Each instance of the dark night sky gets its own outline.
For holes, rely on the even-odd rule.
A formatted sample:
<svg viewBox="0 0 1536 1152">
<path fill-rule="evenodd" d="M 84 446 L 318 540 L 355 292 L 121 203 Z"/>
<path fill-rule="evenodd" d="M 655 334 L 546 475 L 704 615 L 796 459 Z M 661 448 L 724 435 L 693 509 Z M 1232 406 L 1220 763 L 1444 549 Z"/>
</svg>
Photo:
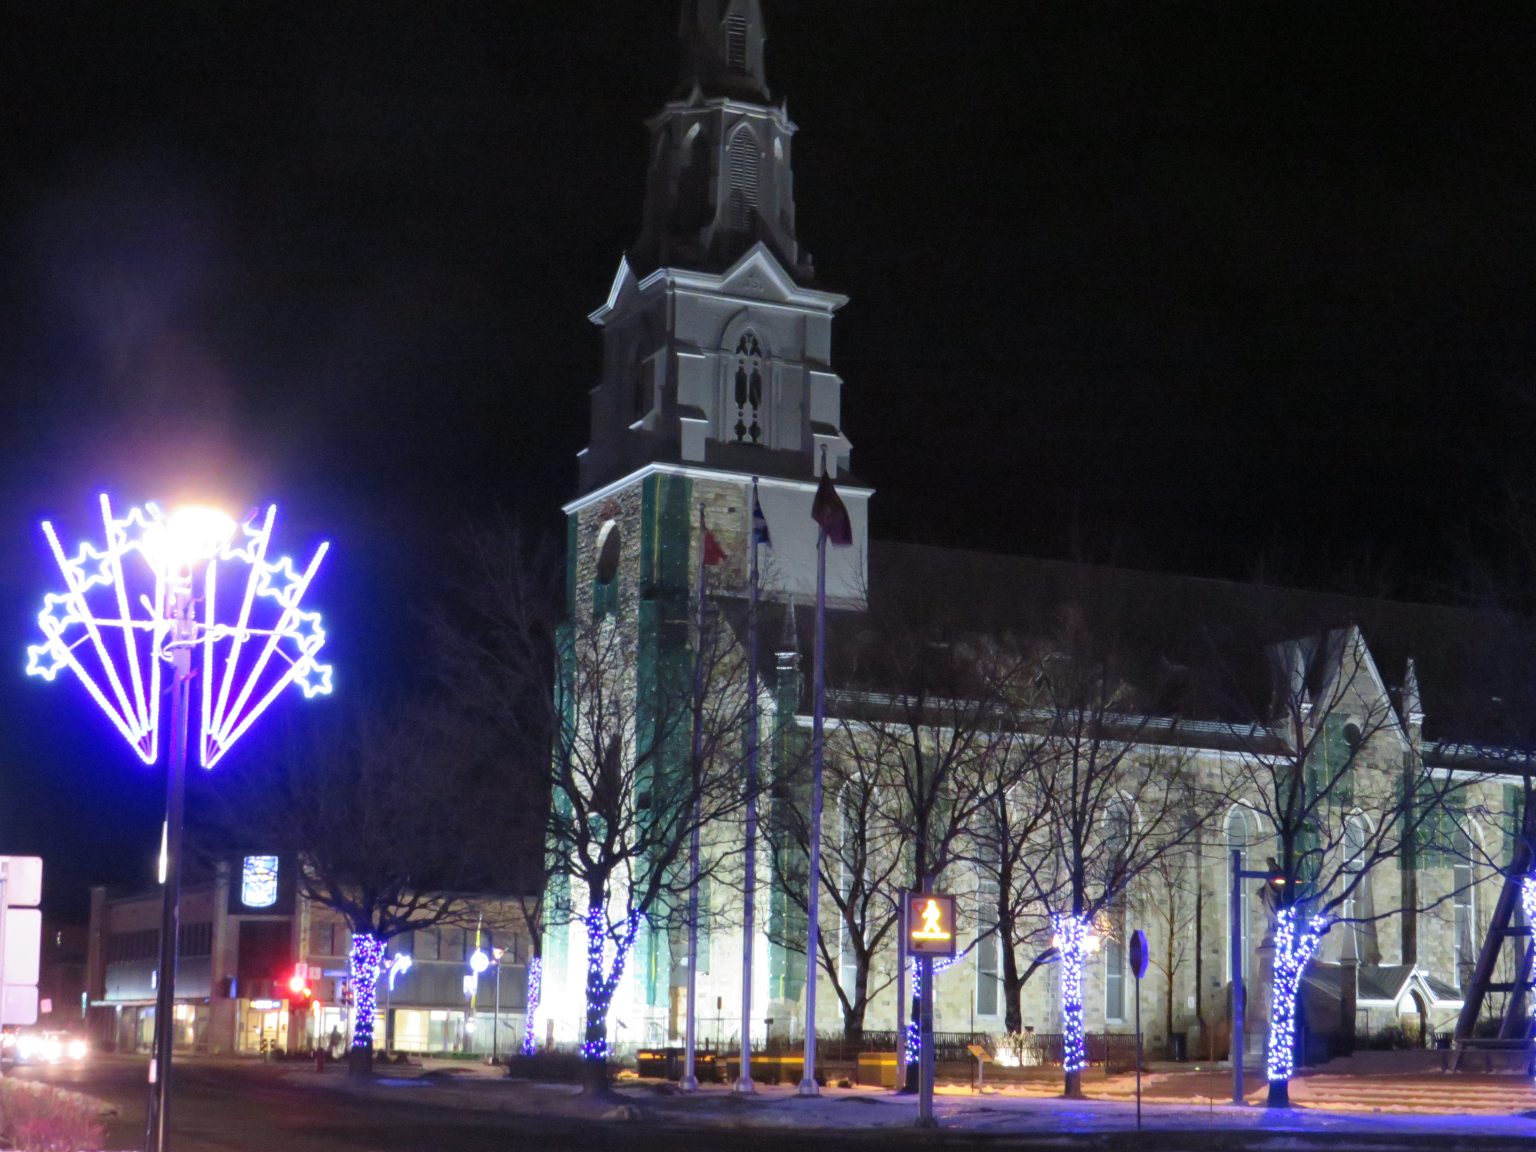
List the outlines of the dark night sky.
<svg viewBox="0 0 1536 1152">
<path fill-rule="evenodd" d="M 874 484 L 876 535 L 1042 555 L 1116 556 L 1139 565 L 1241 577 L 1263 563 L 1309 582 L 1380 567 L 1408 595 L 1453 584 L 1463 539 L 1479 540 L 1536 434 L 1536 11 L 1515 5 L 767 1 L 770 83 L 801 126 L 795 157 L 800 229 L 825 286 L 850 294 L 834 345 L 857 473 Z M 646 151 L 642 123 L 672 90 L 676 4 L 541 0 L 529 3 L 0 3 L 0 375 L 0 630 L 16 656 L 0 686 L 0 849 L 44 853 L 55 907 L 78 912 L 87 882 L 144 879 L 159 825 L 160 782 L 106 735 L 79 687 L 20 676 L 41 594 L 53 586 L 36 520 L 52 515 L 72 541 L 90 533 L 96 491 L 128 503 L 198 492 L 239 508 L 277 499 L 286 551 L 331 538 L 335 560 L 312 595 L 326 610 L 342 690 L 407 680 L 446 533 L 497 504 L 545 526 L 572 492 L 599 340 L 586 321 L 638 227 Z"/>
</svg>

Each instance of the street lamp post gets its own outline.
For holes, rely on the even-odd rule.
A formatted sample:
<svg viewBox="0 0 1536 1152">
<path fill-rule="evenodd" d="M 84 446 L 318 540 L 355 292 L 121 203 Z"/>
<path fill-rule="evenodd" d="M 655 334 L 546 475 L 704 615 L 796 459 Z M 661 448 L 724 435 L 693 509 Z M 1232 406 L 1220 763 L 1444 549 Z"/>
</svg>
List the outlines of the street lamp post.
<svg viewBox="0 0 1536 1152">
<path fill-rule="evenodd" d="M 499 984 L 502 965 L 502 958 L 506 950 L 501 947 L 493 947 L 491 952 L 495 967 L 494 992 L 493 1027 L 492 1064 L 499 1063 L 500 998 L 499 993 Z"/>
<path fill-rule="evenodd" d="M 297 683 L 308 696 L 329 693 L 331 669 L 315 660 L 326 638 L 318 615 L 299 607 L 328 547 L 322 543 L 305 569 L 297 570 L 289 558 L 267 558 L 276 508 L 239 525 L 218 511 L 190 506 L 165 515 L 152 503 L 115 517 L 108 496 L 99 499 L 105 545 L 85 545 L 73 556 L 66 555 L 52 524 L 44 520 L 42 529 L 64 582 L 64 591 L 48 594 L 37 618 L 44 641 L 29 647 L 27 673 L 51 680 L 63 669 L 73 674 L 146 765 L 158 762 L 162 664 L 171 668 L 171 710 L 162 849 L 162 916 L 145 1144 L 149 1152 L 163 1152 L 168 1142 L 169 1094 L 173 1048 L 183 821 L 192 678 L 200 681 L 199 762 L 212 769 L 283 690 Z M 240 563 L 247 569 L 235 621 L 221 623 L 217 610 L 217 574 L 221 563 Z"/>
<path fill-rule="evenodd" d="M 469 958 L 470 976 L 465 978 L 465 985 L 469 1000 L 469 1017 L 467 1031 L 472 1034 L 475 1027 L 475 1008 L 474 1001 L 479 977 L 491 966 L 491 958 L 478 945 Z M 493 1047 L 495 1042 L 493 1026 Z M 498 981 L 499 979 L 499 962 L 498 964 Z M 480 932 L 477 928 L 477 939 Z M 498 984 L 498 1000 L 499 998 L 499 982 Z"/>
<path fill-rule="evenodd" d="M 1231 1043 L 1233 1071 L 1233 1103 L 1240 1106 L 1246 1103 L 1244 1086 L 1246 991 L 1246 982 L 1243 975 L 1243 939 L 1246 929 L 1242 900 L 1242 881 L 1250 879 L 1262 879 L 1274 888 L 1284 888 L 1285 878 L 1274 869 L 1256 870 L 1243 868 L 1243 849 L 1233 849 L 1231 853 L 1230 912 L 1230 960 L 1232 975 L 1232 1020 Z"/>
<path fill-rule="evenodd" d="M 165 1149 L 168 1142 L 169 1087 L 174 1041 L 174 994 L 179 938 L 179 907 L 184 819 L 186 752 L 192 647 L 196 642 L 197 626 L 192 616 L 191 571 L 178 565 L 168 603 L 172 639 L 165 651 L 173 670 L 171 737 L 166 773 L 162 908 L 153 1048 L 149 1071 L 151 1091 L 146 1124 L 146 1149 Z"/>
</svg>

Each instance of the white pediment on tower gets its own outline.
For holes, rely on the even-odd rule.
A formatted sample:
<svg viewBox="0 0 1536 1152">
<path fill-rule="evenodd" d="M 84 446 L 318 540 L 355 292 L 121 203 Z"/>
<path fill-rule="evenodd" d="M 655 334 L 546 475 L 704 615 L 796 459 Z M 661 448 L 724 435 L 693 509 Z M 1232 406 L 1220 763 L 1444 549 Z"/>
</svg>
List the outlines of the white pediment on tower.
<svg viewBox="0 0 1536 1152">
<path fill-rule="evenodd" d="M 710 294 L 811 308 L 831 313 L 847 303 L 847 296 L 810 289 L 798 285 L 769 249 L 759 241 L 728 269 L 720 274 L 673 268 L 660 269 L 639 286 L 644 290 L 654 280 L 664 278 L 675 287 Z"/>
<path fill-rule="evenodd" d="M 622 257 L 613 280 L 606 301 L 601 307 L 590 314 L 588 320 L 601 327 L 609 316 L 620 310 L 631 298 L 639 294 L 640 286 L 626 257 Z"/>
</svg>

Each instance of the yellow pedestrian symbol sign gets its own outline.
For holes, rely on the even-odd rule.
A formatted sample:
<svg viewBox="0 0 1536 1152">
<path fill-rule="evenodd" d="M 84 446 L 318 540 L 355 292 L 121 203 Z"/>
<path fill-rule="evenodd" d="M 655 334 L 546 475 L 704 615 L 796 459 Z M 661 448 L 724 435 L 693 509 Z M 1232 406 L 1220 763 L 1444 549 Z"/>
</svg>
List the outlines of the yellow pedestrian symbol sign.
<svg viewBox="0 0 1536 1152">
<path fill-rule="evenodd" d="M 955 952 L 955 898 L 951 895 L 927 893 L 909 893 L 906 901 L 907 951 L 914 955 L 953 956 Z"/>
</svg>

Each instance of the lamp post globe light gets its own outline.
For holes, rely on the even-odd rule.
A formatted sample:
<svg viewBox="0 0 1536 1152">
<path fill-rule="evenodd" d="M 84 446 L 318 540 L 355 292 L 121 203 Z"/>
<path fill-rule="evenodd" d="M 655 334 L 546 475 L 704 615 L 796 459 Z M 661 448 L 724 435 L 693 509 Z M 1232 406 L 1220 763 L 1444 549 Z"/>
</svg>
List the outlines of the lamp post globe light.
<svg viewBox="0 0 1536 1152">
<path fill-rule="evenodd" d="M 192 680 L 200 679 L 198 758 L 205 769 L 214 767 L 283 690 L 296 683 L 309 698 L 331 692 L 331 669 L 315 659 L 326 639 L 318 613 L 301 610 L 301 603 L 328 549 L 323 542 L 302 571 L 287 557 L 271 560 L 268 554 L 276 513 L 275 505 L 241 524 L 215 509 L 193 506 L 166 513 L 151 503 L 116 516 L 108 496 L 99 499 L 104 544 L 83 544 L 73 556 L 67 555 L 51 522 L 43 521 L 42 530 L 63 579 L 63 591 L 47 594 L 37 620 L 44 642 L 28 647 L 28 673 L 52 681 L 62 669 L 72 673 L 144 763 L 154 765 L 159 757 L 162 668 L 170 667 L 171 706 L 162 851 L 163 898 L 146 1142 L 148 1152 L 163 1152 L 167 1144 L 185 780 Z M 234 568 L 234 581 L 219 578 Z"/>
</svg>

